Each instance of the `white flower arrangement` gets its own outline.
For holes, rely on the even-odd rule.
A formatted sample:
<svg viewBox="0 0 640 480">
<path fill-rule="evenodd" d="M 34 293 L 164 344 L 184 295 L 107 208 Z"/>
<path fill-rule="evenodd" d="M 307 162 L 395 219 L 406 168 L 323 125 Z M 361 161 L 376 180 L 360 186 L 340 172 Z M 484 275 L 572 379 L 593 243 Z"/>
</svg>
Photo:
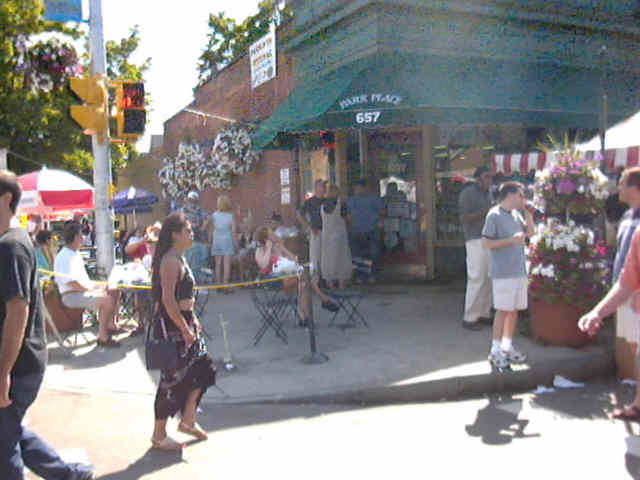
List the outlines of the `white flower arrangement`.
<svg viewBox="0 0 640 480">
<path fill-rule="evenodd" d="M 164 166 L 158 173 L 164 196 L 176 199 L 183 199 L 189 191 L 194 190 L 202 191 L 209 187 L 228 190 L 233 186 L 235 177 L 250 172 L 260 158 L 260 154 L 251 149 L 251 140 L 248 127 L 235 124 L 229 128 L 221 130 L 216 137 L 209 157 L 205 153 L 202 147 L 196 144 L 180 143 L 177 158 L 168 157 L 163 160 Z"/>
<path fill-rule="evenodd" d="M 229 189 L 233 185 L 234 177 L 248 173 L 260 158 L 260 154 L 251 149 L 251 139 L 248 127 L 239 124 L 235 124 L 230 127 L 221 130 L 216 137 L 211 152 L 211 157 L 212 165 L 208 165 L 205 172 L 203 172 L 203 178 L 206 178 L 206 185 L 214 188 L 225 189 Z"/>
<path fill-rule="evenodd" d="M 200 173 L 206 163 L 206 158 L 198 144 L 180 143 L 178 154 L 175 158 L 167 157 L 163 160 L 163 165 L 158 174 L 163 191 L 163 196 L 175 199 L 184 199 L 189 191 L 194 190 L 201 190 L 202 182 L 200 179 Z"/>
<path fill-rule="evenodd" d="M 537 225 L 535 234 L 531 238 L 528 253 L 530 264 L 530 292 L 534 297 L 552 301 L 564 301 L 568 300 L 589 308 L 606 290 L 608 282 L 609 263 L 607 259 L 607 248 L 603 241 L 596 241 L 593 230 L 570 220 L 567 224 L 560 223 L 557 219 L 549 218 L 546 223 Z"/>
</svg>

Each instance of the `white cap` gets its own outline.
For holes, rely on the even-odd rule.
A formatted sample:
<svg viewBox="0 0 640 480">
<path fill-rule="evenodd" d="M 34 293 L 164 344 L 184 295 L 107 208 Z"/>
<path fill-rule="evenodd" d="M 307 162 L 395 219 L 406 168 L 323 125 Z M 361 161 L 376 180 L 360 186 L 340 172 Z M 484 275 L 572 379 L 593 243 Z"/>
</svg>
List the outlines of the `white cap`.
<svg viewBox="0 0 640 480">
<path fill-rule="evenodd" d="M 187 198 L 191 200 L 199 200 L 199 195 L 196 191 L 192 191 L 188 193 Z"/>
</svg>

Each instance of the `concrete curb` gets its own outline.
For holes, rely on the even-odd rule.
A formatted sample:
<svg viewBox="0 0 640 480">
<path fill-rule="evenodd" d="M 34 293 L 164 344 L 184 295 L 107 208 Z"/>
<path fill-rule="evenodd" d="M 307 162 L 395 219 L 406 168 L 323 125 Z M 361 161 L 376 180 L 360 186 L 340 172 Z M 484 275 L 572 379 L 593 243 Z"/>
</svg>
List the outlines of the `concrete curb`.
<svg viewBox="0 0 640 480">
<path fill-rule="evenodd" d="M 347 391 L 325 392 L 314 394 L 288 397 L 283 395 L 246 398 L 240 397 L 225 397 L 218 399 L 204 398 L 202 403 L 211 405 L 290 404 L 311 404 L 377 405 L 411 403 L 459 399 L 487 394 L 502 392 L 515 392 L 531 390 L 540 385 L 552 385 L 554 375 L 561 375 L 576 381 L 582 381 L 615 374 L 615 359 L 612 351 L 587 354 L 581 357 L 560 361 L 556 360 L 538 363 L 526 370 L 465 376 L 457 376 L 405 385 L 364 388 Z"/>
</svg>

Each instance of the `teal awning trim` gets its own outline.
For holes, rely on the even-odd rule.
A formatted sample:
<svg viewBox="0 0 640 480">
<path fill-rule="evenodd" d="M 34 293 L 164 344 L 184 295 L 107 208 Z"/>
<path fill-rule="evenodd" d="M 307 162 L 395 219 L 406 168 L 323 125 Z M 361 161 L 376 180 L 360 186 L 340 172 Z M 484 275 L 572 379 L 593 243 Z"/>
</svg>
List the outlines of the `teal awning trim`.
<svg viewBox="0 0 640 480">
<path fill-rule="evenodd" d="M 599 71 L 552 64 L 501 61 L 476 58 L 457 58 L 394 53 L 374 56 L 363 62 L 346 66 L 325 77 L 304 83 L 297 87 L 284 104 L 254 133 L 254 145 L 258 150 L 267 147 L 279 133 L 302 132 L 356 128 L 408 127 L 429 124 L 515 124 L 545 127 L 578 128 L 598 128 L 601 90 Z M 606 85 L 609 105 L 609 123 L 635 113 L 640 88 L 634 75 L 629 72 L 608 72 Z"/>
</svg>

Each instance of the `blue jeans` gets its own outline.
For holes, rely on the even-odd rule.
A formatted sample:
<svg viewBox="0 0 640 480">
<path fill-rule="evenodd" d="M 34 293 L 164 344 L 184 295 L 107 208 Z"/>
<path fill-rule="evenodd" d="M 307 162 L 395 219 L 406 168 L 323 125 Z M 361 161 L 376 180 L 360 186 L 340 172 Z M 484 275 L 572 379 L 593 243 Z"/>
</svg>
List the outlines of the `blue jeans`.
<svg viewBox="0 0 640 480">
<path fill-rule="evenodd" d="M 376 229 L 368 232 L 358 233 L 352 233 L 350 237 L 350 244 L 352 257 L 359 257 L 364 259 L 368 259 L 372 261 L 372 271 L 376 272 L 377 262 L 380 256 L 380 230 Z"/>
<path fill-rule="evenodd" d="M 5 408 L 0 408 L 0 480 L 20 480 L 24 478 L 23 470 L 25 466 L 33 472 L 43 478 L 64 480 L 72 478 L 75 474 L 71 466 L 62 460 L 53 448 L 41 439 L 33 432 L 23 426 L 22 422 L 27 410 L 36 398 L 43 379 L 43 374 L 34 374 L 25 376 L 12 378 L 10 397 L 13 403 Z"/>
</svg>

